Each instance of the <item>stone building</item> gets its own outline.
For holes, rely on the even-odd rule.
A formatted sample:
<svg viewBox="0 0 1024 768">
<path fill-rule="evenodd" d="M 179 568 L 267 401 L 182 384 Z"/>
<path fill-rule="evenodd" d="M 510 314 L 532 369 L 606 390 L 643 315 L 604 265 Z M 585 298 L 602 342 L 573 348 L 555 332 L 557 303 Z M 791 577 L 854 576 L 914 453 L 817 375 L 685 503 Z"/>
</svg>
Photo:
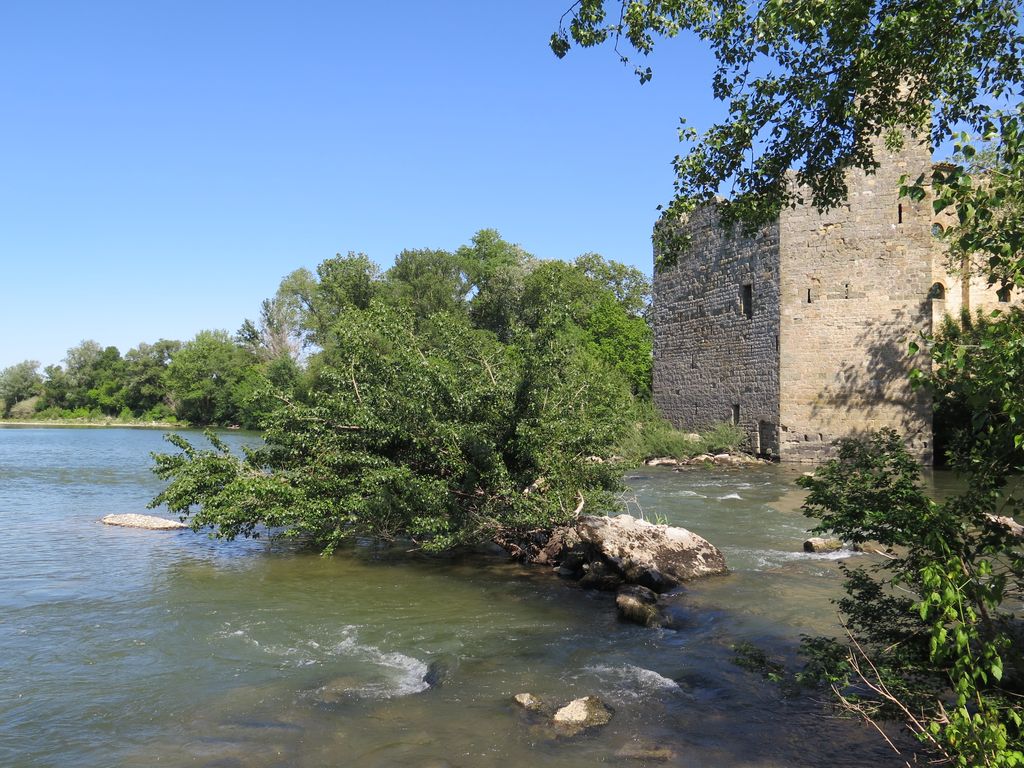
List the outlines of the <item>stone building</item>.
<svg viewBox="0 0 1024 768">
<path fill-rule="evenodd" d="M 928 199 L 917 203 L 897 196 L 901 175 L 914 179 L 932 167 L 929 148 L 909 141 L 902 151 L 892 154 L 879 145 L 875 155 L 881 165 L 874 174 L 850 173 L 848 203 L 824 214 L 807 204 L 784 210 L 774 222 L 754 236 L 720 229 L 714 205 L 700 209 L 679 224 L 690 233 L 691 247 L 678 255 L 677 263 L 656 273 L 654 281 L 654 403 L 677 427 L 698 430 L 726 420 L 742 426 L 756 452 L 792 461 L 817 461 L 830 454 L 834 440 L 889 426 L 905 435 L 909 449 L 925 463 L 932 455 L 932 407 L 926 393 L 910 388 L 909 371 L 922 360 L 912 360 L 907 345 L 922 331 L 930 331 L 945 313 L 996 305 L 1005 298 L 978 279 L 965 281 L 947 271 L 945 250 L 934 234 L 939 226 Z"/>
</svg>

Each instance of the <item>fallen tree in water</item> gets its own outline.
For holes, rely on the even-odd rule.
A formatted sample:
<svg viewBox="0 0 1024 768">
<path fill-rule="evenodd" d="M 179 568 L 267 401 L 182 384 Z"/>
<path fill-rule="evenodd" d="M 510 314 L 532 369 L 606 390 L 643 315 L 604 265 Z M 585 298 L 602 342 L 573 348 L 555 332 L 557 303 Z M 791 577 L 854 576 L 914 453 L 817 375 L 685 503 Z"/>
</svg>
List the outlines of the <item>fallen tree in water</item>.
<svg viewBox="0 0 1024 768">
<path fill-rule="evenodd" d="M 563 329 L 547 325 L 508 344 L 454 316 L 439 313 L 424 320 L 401 308 L 375 303 L 365 310 L 353 310 L 334 326 L 330 350 L 323 355 L 315 389 L 301 400 L 283 396 L 267 419 L 264 445 L 238 456 L 213 434 L 207 434 L 212 449 L 200 450 L 181 436 L 168 436 L 178 453 L 155 455 L 155 472 L 170 483 L 153 501 L 188 519 L 194 529 L 209 528 L 221 537 L 254 536 L 267 529 L 308 540 L 325 552 L 358 535 L 382 539 L 411 538 L 426 550 L 437 551 L 570 523 L 584 498 L 588 513 L 602 514 L 615 510 L 624 467 L 586 460 L 593 455 L 608 455 L 634 411 L 627 381 Z"/>
</svg>

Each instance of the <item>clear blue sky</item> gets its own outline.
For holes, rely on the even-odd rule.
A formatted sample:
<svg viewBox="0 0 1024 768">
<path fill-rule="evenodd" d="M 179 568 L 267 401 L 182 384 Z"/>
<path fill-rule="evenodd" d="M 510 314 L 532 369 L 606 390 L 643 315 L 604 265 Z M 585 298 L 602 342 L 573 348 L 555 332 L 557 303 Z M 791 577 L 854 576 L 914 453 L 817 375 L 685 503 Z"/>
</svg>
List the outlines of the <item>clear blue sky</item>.
<svg viewBox="0 0 1024 768">
<path fill-rule="evenodd" d="M 68 347 L 88 338 L 126 350 L 142 341 L 190 337 L 203 328 L 237 329 L 288 272 L 342 252 L 362 250 L 386 268 L 402 248 L 456 248 L 480 228 L 494 228 L 539 257 L 568 259 L 592 250 L 651 272 L 650 235 L 658 204 L 671 197 L 679 115 L 700 129 L 722 113 L 710 95 L 711 58 L 697 44 L 676 40 L 656 51 L 654 81 L 642 86 L 610 49 L 575 50 L 559 62 L 546 44 L 569 0 L 394 2 L 59 2 L 11 0 L 0 9 L 0 369 L 27 358 L 57 364 Z"/>
</svg>

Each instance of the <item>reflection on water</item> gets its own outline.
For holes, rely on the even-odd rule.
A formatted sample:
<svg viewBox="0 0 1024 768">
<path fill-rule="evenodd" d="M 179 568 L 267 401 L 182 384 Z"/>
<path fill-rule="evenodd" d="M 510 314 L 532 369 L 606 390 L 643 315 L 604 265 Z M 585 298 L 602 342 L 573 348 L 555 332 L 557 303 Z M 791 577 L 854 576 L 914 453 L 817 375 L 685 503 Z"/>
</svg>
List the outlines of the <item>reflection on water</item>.
<svg viewBox="0 0 1024 768">
<path fill-rule="evenodd" d="M 798 470 L 777 467 L 731 470 L 644 471 L 631 477 L 631 511 L 693 528 L 725 550 L 731 574 L 690 584 L 675 599 L 683 631 L 649 630 L 616 622 L 611 595 L 584 592 L 547 574 L 480 553 L 453 559 L 383 553 L 364 546 L 328 559 L 256 542 L 218 542 L 202 535 L 109 528 L 95 522 L 109 512 L 141 512 L 160 484 L 148 472 L 148 452 L 163 449 L 159 434 L 139 430 L 0 430 L 0 516 L 5 522 L 0 561 L 0 766 L 499 766 L 645 764 L 623 756 L 638 747 L 668 748 L 673 766 L 852 766 L 896 764 L 888 750 L 857 724 L 831 718 L 812 697 L 789 698 L 732 662 L 732 643 L 748 639 L 788 659 L 800 633 L 832 631 L 835 619 L 828 601 L 837 593 L 836 559 L 801 553 L 808 523 L 799 512 Z M 553 705 L 596 692 L 616 710 L 610 725 L 567 740 L 509 702 L 513 694 L 532 691 Z"/>
</svg>

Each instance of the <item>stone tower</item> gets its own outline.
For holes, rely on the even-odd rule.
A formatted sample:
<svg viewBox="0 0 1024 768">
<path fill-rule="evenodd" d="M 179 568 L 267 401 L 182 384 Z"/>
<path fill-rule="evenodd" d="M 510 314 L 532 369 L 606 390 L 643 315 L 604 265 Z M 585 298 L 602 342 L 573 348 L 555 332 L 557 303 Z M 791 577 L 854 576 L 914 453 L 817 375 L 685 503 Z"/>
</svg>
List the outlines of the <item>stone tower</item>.
<svg viewBox="0 0 1024 768">
<path fill-rule="evenodd" d="M 907 344 L 921 332 L 931 330 L 936 283 L 941 284 L 943 298 L 952 279 L 936 280 L 943 251 L 936 245 L 930 199 L 917 203 L 898 197 L 899 179 L 931 171 L 931 155 L 927 146 L 908 141 L 904 150 L 892 154 L 879 145 L 875 155 L 881 166 L 873 174 L 849 173 L 847 205 L 823 214 L 807 204 L 784 210 L 776 221 L 753 237 L 720 230 L 715 206 L 704 207 L 679 224 L 690 232 L 691 248 L 680 254 L 675 265 L 656 274 L 654 284 L 654 398 L 658 409 L 678 427 L 698 430 L 726 420 L 742 427 L 755 451 L 793 461 L 817 461 L 829 454 L 836 439 L 889 426 L 903 434 L 911 451 L 925 463 L 932 459 L 931 403 L 926 394 L 910 387 L 909 374 L 913 364 Z"/>
</svg>

